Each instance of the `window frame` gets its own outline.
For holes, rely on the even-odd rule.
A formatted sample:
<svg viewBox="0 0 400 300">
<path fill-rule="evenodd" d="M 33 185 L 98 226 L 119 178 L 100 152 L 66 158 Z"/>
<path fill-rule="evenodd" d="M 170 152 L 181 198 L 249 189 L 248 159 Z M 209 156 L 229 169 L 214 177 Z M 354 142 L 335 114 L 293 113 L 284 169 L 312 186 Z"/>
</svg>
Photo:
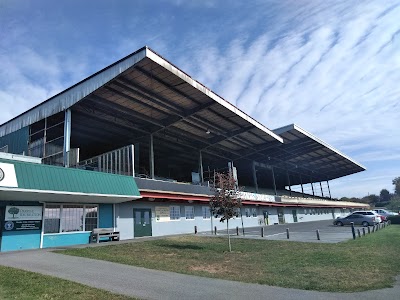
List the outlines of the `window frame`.
<svg viewBox="0 0 400 300">
<path fill-rule="evenodd" d="M 84 217 L 82 219 L 82 230 L 76 231 L 71 231 L 63 232 L 63 217 L 63 212 L 64 206 L 71 206 L 69 205 L 78 206 L 82 206 L 83 212 L 82 216 L 84 216 L 85 216 L 86 212 L 86 207 L 89 206 L 92 208 L 95 207 L 97 208 L 96 227 L 94 228 L 99 228 L 99 204 L 92 204 L 84 203 L 86 204 L 78 203 L 44 203 L 43 208 L 43 214 L 42 231 L 43 235 L 65 234 L 84 233 L 92 232 L 92 230 L 86 230 L 86 218 Z M 58 206 L 59 212 L 59 218 L 58 232 L 54 232 L 48 233 L 44 232 L 46 219 L 50 219 L 51 218 L 46 218 L 45 215 L 46 209 L 48 205 L 54 206 Z"/>
<path fill-rule="evenodd" d="M 180 221 L 181 219 L 181 206 L 177 205 L 171 205 L 169 206 L 170 216 L 170 221 Z M 178 218 L 171 218 L 171 209 L 173 208 L 178 208 L 179 216 Z"/>
<path fill-rule="evenodd" d="M 195 220 L 195 207 L 193 206 L 185 206 L 185 220 Z M 193 218 L 188 218 L 188 216 L 187 212 L 190 208 L 191 211 L 193 216 Z"/>
<path fill-rule="evenodd" d="M 202 214 L 203 220 L 207 220 L 211 219 L 211 214 L 210 207 L 208 206 L 202 206 Z M 208 218 L 207 216 L 208 214 Z"/>
</svg>

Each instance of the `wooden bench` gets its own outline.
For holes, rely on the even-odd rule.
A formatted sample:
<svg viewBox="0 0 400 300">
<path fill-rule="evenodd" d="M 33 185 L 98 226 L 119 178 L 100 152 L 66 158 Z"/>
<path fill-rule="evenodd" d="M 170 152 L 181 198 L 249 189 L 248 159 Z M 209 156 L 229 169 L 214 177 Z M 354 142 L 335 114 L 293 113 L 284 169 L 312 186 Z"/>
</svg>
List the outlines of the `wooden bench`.
<svg viewBox="0 0 400 300">
<path fill-rule="evenodd" d="M 101 241 L 99 240 L 110 241 L 119 241 L 120 239 L 120 232 L 116 231 L 115 232 L 113 228 L 94 228 L 90 236 L 90 243 L 98 243 Z"/>
</svg>

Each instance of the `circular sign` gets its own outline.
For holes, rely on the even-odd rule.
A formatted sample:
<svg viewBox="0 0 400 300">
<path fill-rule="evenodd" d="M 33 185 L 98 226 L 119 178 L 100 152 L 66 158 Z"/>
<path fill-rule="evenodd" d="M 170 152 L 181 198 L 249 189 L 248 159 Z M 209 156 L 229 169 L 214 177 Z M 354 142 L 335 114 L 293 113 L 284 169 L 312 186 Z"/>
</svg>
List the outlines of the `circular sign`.
<svg viewBox="0 0 400 300">
<path fill-rule="evenodd" d="M 14 222 L 10 221 L 6 222 L 4 225 L 4 229 L 7 230 L 13 230 L 14 226 Z"/>
<path fill-rule="evenodd" d="M 2 181 L 3 180 L 5 176 L 4 172 L 0 167 L 0 181 Z"/>
</svg>

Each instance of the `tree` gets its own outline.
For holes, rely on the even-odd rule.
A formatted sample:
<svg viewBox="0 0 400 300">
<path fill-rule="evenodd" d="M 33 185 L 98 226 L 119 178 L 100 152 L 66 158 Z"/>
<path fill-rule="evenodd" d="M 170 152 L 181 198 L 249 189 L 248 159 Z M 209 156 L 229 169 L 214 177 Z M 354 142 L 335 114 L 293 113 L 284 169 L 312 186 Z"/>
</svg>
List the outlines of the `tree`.
<svg viewBox="0 0 400 300">
<path fill-rule="evenodd" d="M 215 181 L 213 184 L 213 190 L 214 194 L 210 200 L 210 211 L 215 218 L 220 218 L 220 222 L 224 222 L 226 220 L 227 226 L 228 240 L 229 250 L 231 253 L 231 243 L 229 229 L 229 220 L 234 217 L 238 217 L 239 213 L 238 211 L 241 206 L 240 191 L 232 175 L 233 174 L 217 173 L 215 175 Z"/>
<path fill-rule="evenodd" d="M 15 218 L 15 214 L 18 214 L 19 213 L 19 209 L 16 207 L 12 207 L 8 210 L 8 214 L 9 213 L 13 215 L 13 218 Z"/>
<path fill-rule="evenodd" d="M 394 190 L 396 195 L 400 196 L 400 177 L 395 177 L 397 178 L 393 179 L 392 183 L 395 187 Z"/>
<path fill-rule="evenodd" d="M 380 193 L 380 202 L 386 202 L 390 201 L 390 192 L 386 189 L 382 189 Z"/>
</svg>

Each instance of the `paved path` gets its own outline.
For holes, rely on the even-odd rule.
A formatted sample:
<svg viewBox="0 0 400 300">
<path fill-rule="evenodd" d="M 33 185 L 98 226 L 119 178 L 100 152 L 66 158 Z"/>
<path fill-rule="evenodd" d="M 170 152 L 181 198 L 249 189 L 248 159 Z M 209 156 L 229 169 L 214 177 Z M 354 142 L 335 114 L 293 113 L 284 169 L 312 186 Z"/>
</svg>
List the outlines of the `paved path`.
<svg viewBox="0 0 400 300">
<path fill-rule="evenodd" d="M 224 280 L 206 278 L 153 270 L 96 260 L 59 254 L 44 250 L 34 250 L 36 251 L 8 252 L 0 253 L 0 265 L 8 266 L 53 276 L 77 282 L 97 288 L 101 288 L 112 292 L 145 299 L 227 299 L 231 300 L 240 299 L 251 299 L 308 300 L 353 299 L 374 300 L 379 299 L 398 300 L 400 293 L 400 277 L 394 288 L 392 288 L 351 294 L 318 292 L 290 289 L 254 284 L 249 284 Z"/>
<path fill-rule="evenodd" d="M 332 224 L 333 220 L 323 220 L 321 221 L 305 222 L 293 223 L 277 225 L 263 226 L 264 230 L 264 238 L 261 237 L 261 226 L 257 227 L 245 228 L 245 236 L 242 235 L 242 229 L 239 227 L 239 236 L 236 236 L 236 229 L 231 229 L 230 232 L 234 237 L 258 239 L 294 241 L 306 242 L 325 243 L 336 243 L 352 239 L 351 226 L 335 226 Z M 226 230 L 219 230 L 217 235 L 226 235 Z M 199 234 L 210 236 L 211 232 L 202 232 Z M 363 227 L 357 225 L 355 230 L 360 229 L 362 235 Z M 320 240 L 317 239 L 316 231 L 318 228 L 320 235 Z M 287 239 L 286 228 L 289 228 L 289 240 Z M 364 228 L 366 233 L 368 233 L 368 228 Z M 372 227 L 370 227 L 370 231 L 372 231 Z"/>
</svg>

